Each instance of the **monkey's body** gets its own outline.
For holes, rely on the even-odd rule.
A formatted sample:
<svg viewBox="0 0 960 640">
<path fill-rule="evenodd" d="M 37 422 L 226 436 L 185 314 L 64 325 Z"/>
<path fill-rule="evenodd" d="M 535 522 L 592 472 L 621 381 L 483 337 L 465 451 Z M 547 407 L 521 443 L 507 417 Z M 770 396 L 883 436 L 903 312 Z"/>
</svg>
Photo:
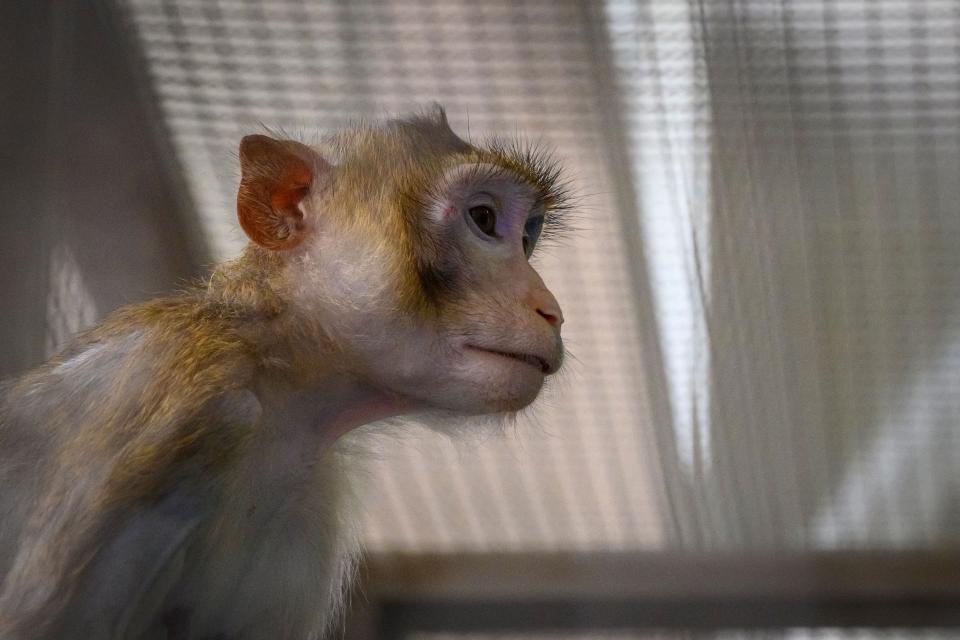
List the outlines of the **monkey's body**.
<svg viewBox="0 0 960 640">
<path fill-rule="evenodd" d="M 159 640 L 235 640 L 319 638 L 335 617 L 351 570 L 354 545 L 346 489 L 348 469 L 336 443 L 346 432 L 384 417 L 434 411 L 467 415 L 515 412 L 530 403 L 562 359 L 559 306 L 527 262 L 546 214 L 560 207 L 555 171 L 532 154 L 497 146 L 479 149 L 455 137 L 439 111 L 375 128 L 362 127 L 333 138 L 322 152 L 294 142 L 250 135 L 241 145 L 240 221 L 253 242 L 242 257 L 217 269 L 207 284 L 185 295 L 119 311 L 49 363 L 6 386 L 0 399 L 0 639 L 9 640 L 60 638 Z"/>
<path fill-rule="evenodd" d="M 344 472 L 326 434 L 315 430 L 304 403 L 291 402 L 283 411 L 264 412 L 256 388 L 256 353 L 242 337 L 244 320 L 226 319 L 224 310 L 192 300 L 129 311 L 119 321 L 128 331 L 113 335 L 110 321 L 70 352 L 14 384 L 6 393 L 36 404 L 4 405 L 0 437 L 0 573 L 6 577 L 0 611 L 7 614 L 0 629 L 14 637 L 118 638 L 235 637 L 249 638 L 306 637 L 324 626 L 350 564 L 349 535 L 339 535 Z M 164 410 L 143 407 L 166 402 L 164 387 L 178 384 L 150 374 L 153 367 L 168 369 L 195 386 L 194 398 L 159 424 L 155 422 Z M 217 336 L 217 342 L 191 370 L 177 354 L 196 349 L 199 335 Z M 30 555 L 13 556 L 21 536 L 31 544 Z M 191 318 L 177 318 L 179 306 L 201 311 Z M 57 455 L 64 450 L 84 451 L 80 458 Z M 61 601 L 60 589 L 74 589 L 69 602 Z M 66 579 L 81 573 L 86 577 L 73 586 Z M 117 501 L 117 484 L 125 486 L 123 501 Z M 182 364 L 165 368 L 166 356 Z M 226 389 L 216 382 L 231 379 Z"/>
</svg>

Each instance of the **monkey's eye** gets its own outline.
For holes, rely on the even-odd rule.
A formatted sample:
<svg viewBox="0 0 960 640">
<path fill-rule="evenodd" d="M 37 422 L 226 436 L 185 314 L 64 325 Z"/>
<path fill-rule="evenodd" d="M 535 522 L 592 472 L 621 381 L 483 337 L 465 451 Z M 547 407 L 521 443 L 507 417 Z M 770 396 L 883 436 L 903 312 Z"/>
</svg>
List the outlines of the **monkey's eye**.
<svg viewBox="0 0 960 640">
<path fill-rule="evenodd" d="M 497 237 L 496 230 L 496 213 L 489 205 L 478 205 L 468 209 L 468 214 L 476 230 L 485 235 L 491 237 Z"/>
<path fill-rule="evenodd" d="M 525 255 L 529 258 L 533 252 L 542 230 L 545 218 L 542 214 L 528 219 L 525 225 L 523 233 L 523 248 Z"/>
</svg>

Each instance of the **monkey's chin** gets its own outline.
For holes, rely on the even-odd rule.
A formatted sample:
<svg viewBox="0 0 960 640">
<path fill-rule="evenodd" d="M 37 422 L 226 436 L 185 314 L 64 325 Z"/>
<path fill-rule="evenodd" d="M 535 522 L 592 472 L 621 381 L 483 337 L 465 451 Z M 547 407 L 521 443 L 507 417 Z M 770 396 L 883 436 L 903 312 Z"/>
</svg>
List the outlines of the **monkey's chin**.
<svg viewBox="0 0 960 640">
<path fill-rule="evenodd" d="M 437 403 L 438 407 L 465 416 L 479 416 L 493 414 L 508 414 L 521 411 L 535 401 L 542 387 L 542 383 L 509 386 L 506 380 L 494 386 L 485 385 L 481 387 L 477 386 L 471 389 L 463 390 L 454 397 L 450 397 L 444 402 Z"/>
<path fill-rule="evenodd" d="M 460 347 L 446 352 L 445 357 L 437 358 L 426 368 L 418 367 L 400 378 L 400 385 L 396 384 L 398 376 L 383 385 L 425 412 L 436 410 L 464 416 L 474 416 L 501 413 L 512 413 L 522 410 L 535 400 L 543 387 L 547 373 L 539 358 L 516 357 L 485 349 Z"/>
<path fill-rule="evenodd" d="M 539 362 L 479 349 L 468 349 L 470 356 L 463 372 L 464 376 L 469 381 L 458 400 L 466 412 L 477 414 L 509 412 L 519 411 L 531 404 L 539 394 L 544 384 L 545 374 Z"/>
</svg>

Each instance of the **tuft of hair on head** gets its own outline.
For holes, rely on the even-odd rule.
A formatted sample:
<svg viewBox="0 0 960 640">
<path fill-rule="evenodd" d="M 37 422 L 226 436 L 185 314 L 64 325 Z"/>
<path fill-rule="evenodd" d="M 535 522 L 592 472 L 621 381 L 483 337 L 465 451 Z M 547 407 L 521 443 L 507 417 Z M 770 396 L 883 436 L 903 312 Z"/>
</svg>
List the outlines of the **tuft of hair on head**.
<svg viewBox="0 0 960 640">
<path fill-rule="evenodd" d="M 577 200 L 574 195 L 572 185 L 554 151 L 542 144 L 538 144 L 524 138 L 505 138 L 497 136 L 489 138 L 482 146 L 481 153 L 487 156 L 498 166 L 519 176 L 536 190 L 537 200 L 544 205 L 545 219 L 541 240 L 548 242 L 565 237 L 573 228 L 570 222 L 571 212 L 577 208 Z"/>
</svg>

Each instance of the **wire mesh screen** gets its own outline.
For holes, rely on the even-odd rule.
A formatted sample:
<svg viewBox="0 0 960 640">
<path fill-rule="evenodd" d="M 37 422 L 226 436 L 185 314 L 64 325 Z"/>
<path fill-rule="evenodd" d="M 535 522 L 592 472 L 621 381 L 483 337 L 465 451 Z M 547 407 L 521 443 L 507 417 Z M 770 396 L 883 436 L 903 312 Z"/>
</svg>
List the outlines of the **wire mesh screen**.
<svg viewBox="0 0 960 640">
<path fill-rule="evenodd" d="M 544 257 L 539 266 L 570 318 L 564 332 L 575 364 L 531 420 L 526 420 L 506 437 L 460 451 L 441 437 L 426 437 L 375 463 L 367 497 L 367 544 L 374 549 L 451 549 L 642 548 L 660 545 L 662 533 L 661 502 L 655 451 L 645 429 L 643 398 L 638 393 L 637 315 L 630 295 L 632 275 L 614 206 L 604 146 L 601 85 L 594 73 L 592 44 L 581 6 L 575 2 L 475 3 L 471 1 L 332 2 L 276 1 L 265 2 L 173 0 L 161 3 L 132 1 L 128 5 L 130 20 L 143 44 L 156 90 L 205 224 L 220 257 L 235 254 L 242 244 L 233 213 L 237 181 L 235 149 L 239 139 L 262 123 L 310 138 L 359 116 L 394 113 L 436 100 L 446 106 L 452 125 L 462 136 L 520 133 L 553 148 L 567 163 L 586 204 L 578 237 Z"/>
<path fill-rule="evenodd" d="M 606 14 L 621 85 L 648 260 L 672 420 L 666 438 L 677 443 L 671 479 L 685 540 L 692 545 L 767 547 L 923 546 L 955 540 L 960 442 L 958 394 L 960 342 L 960 229 L 958 175 L 960 155 L 960 5 L 953 2 L 892 0 L 829 2 L 608 2 Z"/>
<path fill-rule="evenodd" d="M 231 213 L 236 185 L 235 144 L 260 122 L 310 137 L 360 114 L 383 114 L 433 100 L 445 104 L 456 130 L 472 136 L 519 131 L 552 144 L 567 161 L 585 199 L 584 230 L 540 265 L 569 317 L 568 341 L 575 359 L 568 377 L 538 414 L 538 426 L 522 424 L 515 434 L 462 453 L 441 439 L 426 438 L 376 463 L 369 492 L 368 543 L 375 549 L 586 549 L 929 546 L 956 542 L 960 456 L 960 313 L 960 6 L 951 0 L 723 1 L 642 0 L 485 2 L 396 0 L 391 2 L 128 0 L 124 5 L 148 60 L 150 74 L 209 237 L 221 258 L 235 253 L 242 242 Z"/>
</svg>

